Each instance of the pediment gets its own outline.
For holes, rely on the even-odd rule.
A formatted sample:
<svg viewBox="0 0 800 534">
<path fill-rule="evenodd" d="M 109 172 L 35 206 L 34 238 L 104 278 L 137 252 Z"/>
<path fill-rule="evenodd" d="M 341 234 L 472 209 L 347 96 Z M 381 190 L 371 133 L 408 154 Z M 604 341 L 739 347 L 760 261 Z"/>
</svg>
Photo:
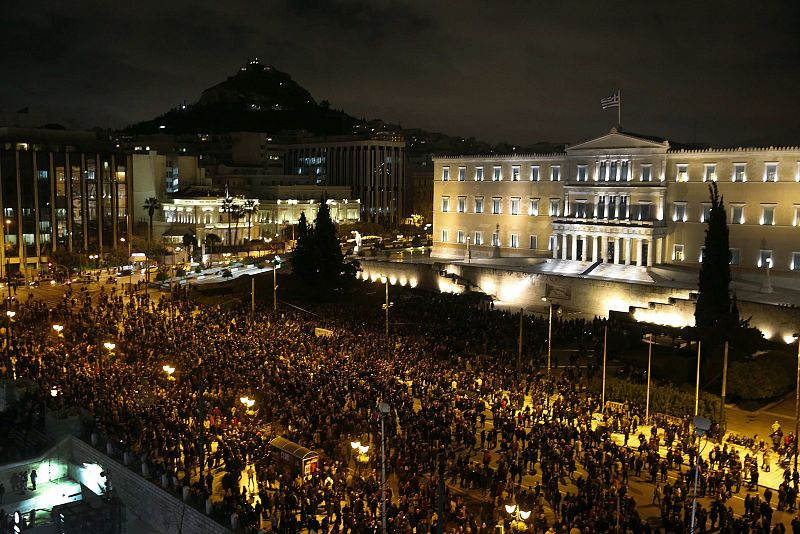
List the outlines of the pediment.
<svg viewBox="0 0 800 534">
<path fill-rule="evenodd" d="M 597 138 L 593 139 L 571 146 L 566 149 L 568 153 L 570 152 L 587 150 L 632 149 L 658 149 L 665 151 L 670 147 L 667 141 L 662 142 L 628 133 L 616 131 L 616 129 L 612 129 L 610 133 Z"/>
</svg>

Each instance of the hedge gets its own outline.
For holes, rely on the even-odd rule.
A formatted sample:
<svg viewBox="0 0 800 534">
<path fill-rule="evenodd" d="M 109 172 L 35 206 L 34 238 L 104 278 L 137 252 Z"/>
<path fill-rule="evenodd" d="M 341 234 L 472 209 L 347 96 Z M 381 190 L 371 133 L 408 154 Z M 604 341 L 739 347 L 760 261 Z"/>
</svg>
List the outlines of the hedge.
<svg viewBox="0 0 800 534">
<path fill-rule="evenodd" d="M 729 397 L 737 399 L 771 399 L 781 397 L 794 389 L 796 381 L 796 372 L 797 360 L 794 354 L 772 351 L 749 360 L 733 362 L 729 365 L 727 386 Z"/>
</svg>

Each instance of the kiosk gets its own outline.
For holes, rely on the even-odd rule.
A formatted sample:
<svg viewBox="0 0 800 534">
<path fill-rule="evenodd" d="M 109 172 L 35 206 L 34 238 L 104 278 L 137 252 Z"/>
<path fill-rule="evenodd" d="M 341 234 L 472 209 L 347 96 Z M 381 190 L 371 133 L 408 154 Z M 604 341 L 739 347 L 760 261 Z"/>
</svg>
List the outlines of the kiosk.
<svg viewBox="0 0 800 534">
<path fill-rule="evenodd" d="M 285 473 L 293 477 L 298 475 L 307 476 L 317 471 L 319 464 L 319 454 L 298 444 L 281 437 L 277 437 L 270 441 L 270 446 L 271 454 Z"/>
</svg>

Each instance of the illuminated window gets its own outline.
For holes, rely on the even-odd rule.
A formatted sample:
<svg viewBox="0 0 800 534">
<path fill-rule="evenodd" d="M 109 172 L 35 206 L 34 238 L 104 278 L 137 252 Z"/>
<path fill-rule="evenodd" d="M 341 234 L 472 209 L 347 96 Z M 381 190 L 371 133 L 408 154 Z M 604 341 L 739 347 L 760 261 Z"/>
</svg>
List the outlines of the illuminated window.
<svg viewBox="0 0 800 534">
<path fill-rule="evenodd" d="M 759 254 L 759 258 L 757 264 L 758 267 L 771 268 L 773 267 L 773 257 L 772 250 L 767 250 L 761 249 Z"/>
<path fill-rule="evenodd" d="M 548 250 L 552 252 L 557 250 L 558 243 L 557 240 L 557 236 L 550 236 L 548 243 Z"/>
<path fill-rule="evenodd" d="M 534 216 L 538 216 L 539 214 L 539 199 L 537 198 L 533 198 L 531 199 L 530 200 L 529 211 L 529 215 Z"/>
<path fill-rule="evenodd" d="M 680 222 L 685 222 L 687 219 L 687 202 L 675 202 L 674 205 L 673 217 L 673 221 Z"/>
<path fill-rule="evenodd" d="M 600 161 L 598 168 L 598 172 L 597 181 L 608 181 L 608 172 L 607 165 L 606 161 Z"/>
<path fill-rule="evenodd" d="M 493 169 L 493 181 L 501 181 L 502 179 L 502 168 L 499 166 L 494 166 Z"/>
<path fill-rule="evenodd" d="M 559 216 L 560 214 L 560 199 L 550 199 L 549 208 L 549 215 L 552 216 Z"/>
<path fill-rule="evenodd" d="M 623 160 L 621 163 L 620 172 L 620 176 L 619 181 L 630 181 L 629 174 L 630 162 L 627 160 Z"/>
<path fill-rule="evenodd" d="M 761 225 L 775 225 L 775 205 L 762 205 L 762 210 L 760 222 Z"/>
<path fill-rule="evenodd" d="M 458 230 L 457 233 L 457 243 L 461 244 L 465 243 L 465 232 L 462 230 Z"/>
<path fill-rule="evenodd" d="M 740 263 L 740 249 L 736 248 L 731 248 L 730 251 L 731 257 L 730 264 L 733 265 L 739 265 Z"/>
<path fill-rule="evenodd" d="M 480 167 L 476 167 L 475 176 L 475 181 L 484 181 L 484 170 L 483 166 L 478 166 Z"/>
<path fill-rule="evenodd" d="M 710 217 L 711 208 L 711 204 L 709 203 L 703 203 L 701 209 L 700 221 L 701 223 L 709 221 Z"/>
<path fill-rule="evenodd" d="M 449 166 L 446 166 L 442 168 L 442 181 L 449 181 L 450 177 L 450 170 Z"/>
<path fill-rule="evenodd" d="M 513 166 L 512 167 L 512 181 L 519 181 L 520 177 L 520 167 L 519 165 L 515 165 Z"/>
<path fill-rule="evenodd" d="M 778 163 L 766 163 L 765 165 L 764 182 L 778 182 Z"/>
<path fill-rule="evenodd" d="M 792 252 L 791 265 L 791 269 L 794 270 L 800 270 L 800 252 Z"/>
<path fill-rule="evenodd" d="M 642 164 L 641 169 L 641 182 L 652 182 L 652 164 Z"/>
<path fill-rule="evenodd" d="M 540 181 L 540 167 L 537 165 L 532 165 L 531 168 L 530 180 L 536 182 Z"/>
<path fill-rule="evenodd" d="M 588 179 L 588 170 L 587 165 L 578 165 L 577 168 L 577 181 L 582 182 L 586 182 Z"/>
<path fill-rule="evenodd" d="M 716 173 L 716 164 L 704 164 L 704 172 L 703 181 L 716 181 L 717 178 Z"/>
<path fill-rule="evenodd" d="M 501 198 L 499 197 L 493 197 L 492 200 L 492 214 L 500 214 L 501 212 Z"/>
<path fill-rule="evenodd" d="M 551 181 L 557 182 L 560 181 L 560 166 L 556 165 L 555 165 L 551 167 Z"/>
<path fill-rule="evenodd" d="M 458 170 L 458 181 L 465 181 L 466 173 L 466 168 L 464 167 L 459 167 Z"/>
<path fill-rule="evenodd" d="M 450 197 L 448 196 L 444 196 L 442 197 L 441 206 L 441 210 L 444 214 L 445 213 L 449 212 L 449 201 Z"/>
<path fill-rule="evenodd" d="M 499 247 L 500 245 L 500 239 L 499 232 L 496 232 L 492 234 L 492 246 Z"/>
<path fill-rule="evenodd" d="M 474 235 L 474 239 L 475 245 L 483 245 L 482 232 L 480 231 L 476 231 Z"/>
<path fill-rule="evenodd" d="M 513 248 L 519 248 L 519 235 L 517 234 L 511 234 L 510 239 L 510 247 Z"/>
<path fill-rule="evenodd" d="M 529 248 L 534 250 L 538 248 L 538 240 L 537 235 L 530 235 L 529 238 Z"/>
<path fill-rule="evenodd" d="M 685 261 L 684 252 L 684 244 L 674 244 L 673 246 L 672 261 Z"/>
<path fill-rule="evenodd" d="M 731 214 L 732 212 L 732 217 L 731 224 L 744 224 L 745 220 L 745 212 L 744 214 L 745 209 L 744 205 L 732 205 Z"/>
<path fill-rule="evenodd" d="M 442 229 L 441 234 L 441 241 L 443 242 L 447 242 L 449 239 L 449 233 L 448 229 Z"/>
<path fill-rule="evenodd" d="M 677 167 L 676 182 L 688 182 L 689 179 L 688 174 L 688 164 L 678 164 Z"/>
<path fill-rule="evenodd" d="M 734 163 L 734 171 L 732 179 L 733 182 L 746 182 L 747 177 L 746 174 L 746 163 Z"/>
<path fill-rule="evenodd" d="M 484 212 L 484 198 L 482 197 L 476 197 L 475 200 L 475 212 L 476 214 L 480 214 Z"/>
<path fill-rule="evenodd" d="M 519 215 L 520 211 L 520 198 L 512 198 L 511 201 L 511 215 Z"/>
<path fill-rule="evenodd" d="M 466 211 L 466 197 L 464 196 L 459 196 L 457 202 L 457 211 L 460 213 L 465 213 Z"/>
</svg>

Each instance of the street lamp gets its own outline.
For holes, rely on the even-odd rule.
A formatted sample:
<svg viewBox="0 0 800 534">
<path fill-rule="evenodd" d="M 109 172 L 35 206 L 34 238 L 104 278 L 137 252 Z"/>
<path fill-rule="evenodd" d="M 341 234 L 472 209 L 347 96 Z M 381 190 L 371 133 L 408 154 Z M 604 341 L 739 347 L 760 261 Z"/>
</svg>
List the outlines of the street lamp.
<svg viewBox="0 0 800 534">
<path fill-rule="evenodd" d="M 164 370 L 168 377 L 168 381 L 174 381 L 175 379 L 173 375 L 175 371 L 175 367 L 174 367 L 167 364 L 161 367 Z"/>
<path fill-rule="evenodd" d="M 549 379 L 550 373 L 551 361 L 551 357 L 552 349 L 551 351 L 552 341 L 552 329 L 553 315 L 554 309 L 559 314 L 561 313 L 560 306 L 553 304 L 552 300 L 547 297 L 541 297 L 541 300 L 548 303 L 549 307 L 548 334 L 548 344 L 547 367 L 547 376 Z"/>
<path fill-rule="evenodd" d="M 517 530 L 522 531 L 528 529 L 524 522 L 531 516 L 531 511 L 523 511 L 516 503 L 511 505 L 505 505 L 505 510 L 514 517 L 511 524 L 512 530 Z"/>
<path fill-rule="evenodd" d="M 385 311 L 385 337 L 388 344 L 389 336 L 389 308 L 394 304 L 389 301 L 389 280 L 388 276 L 381 276 L 381 282 L 385 284 L 385 302 L 382 307 Z"/>
<path fill-rule="evenodd" d="M 701 458 L 700 453 L 700 439 L 707 433 L 711 426 L 711 421 L 704 417 L 696 415 L 693 420 L 696 434 L 698 438 L 697 443 L 697 453 L 695 463 L 695 472 L 691 524 L 690 532 L 695 533 L 695 520 L 697 504 L 697 492 L 698 478 Z"/>
<path fill-rule="evenodd" d="M 369 461 L 368 453 L 369 449 L 369 445 L 362 445 L 360 441 L 356 441 L 354 442 L 350 442 L 351 447 L 355 455 L 356 468 L 359 470 L 361 464 L 367 464 Z"/>
<path fill-rule="evenodd" d="M 652 348 L 655 343 L 654 336 L 651 332 L 646 339 L 643 339 L 644 342 L 648 344 L 648 359 L 647 378 L 646 401 L 646 409 L 645 424 L 649 421 L 650 388 L 651 380 L 651 368 Z"/>
<path fill-rule="evenodd" d="M 249 415 L 253 413 L 252 407 L 253 407 L 255 403 L 255 399 L 252 399 L 247 396 L 242 396 L 244 397 L 240 397 L 240 401 L 245 407 L 245 413 Z"/>
<path fill-rule="evenodd" d="M 64 326 L 59 324 L 55 324 L 51 326 L 53 327 L 52 328 L 56 333 L 58 337 L 63 337 L 62 332 L 64 328 Z"/>
<path fill-rule="evenodd" d="M 378 406 L 381 418 L 381 453 L 382 461 L 381 484 L 381 501 L 382 523 L 382 533 L 386 534 L 386 499 L 385 476 L 385 435 L 384 420 L 390 409 L 389 405 L 381 400 Z"/>
<path fill-rule="evenodd" d="M 277 269 L 280 268 L 280 258 L 276 255 L 272 261 L 273 267 L 272 272 L 273 270 L 273 312 L 276 313 L 277 309 L 277 287 L 278 289 L 277 280 Z"/>
<path fill-rule="evenodd" d="M 10 347 L 11 333 L 11 326 L 13 319 L 16 314 L 16 312 L 12 310 L 8 310 L 6 313 L 7 318 L 6 339 L 6 344 L 7 348 Z"/>
</svg>

